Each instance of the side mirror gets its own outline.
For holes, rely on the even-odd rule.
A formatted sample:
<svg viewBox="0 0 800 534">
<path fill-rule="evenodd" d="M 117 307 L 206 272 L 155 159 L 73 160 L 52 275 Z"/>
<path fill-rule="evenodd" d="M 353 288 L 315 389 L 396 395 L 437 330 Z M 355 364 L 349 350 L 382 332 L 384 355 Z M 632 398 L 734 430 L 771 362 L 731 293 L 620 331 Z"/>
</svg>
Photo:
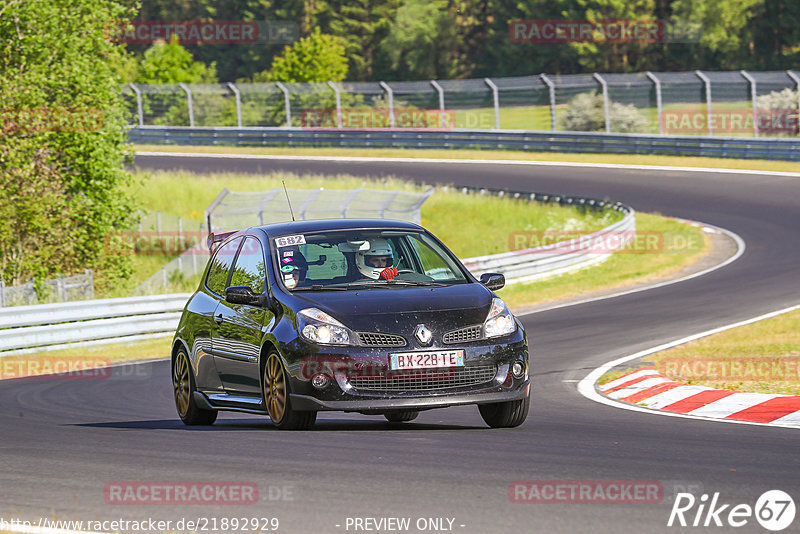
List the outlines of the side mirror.
<svg viewBox="0 0 800 534">
<path fill-rule="evenodd" d="M 480 278 L 480 282 L 484 285 L 489 289 L 493 291 L 499 290 L 505 286 L 505 278 L 503 274 L 497 273 L 483 273 Z"/>
<path fill-rule="evenodd" d="M 262 307 L 267 307 L 269 303 L 269 297 L 262 293 L 257 293 L 247 286 L 232 286 L 225 289 L 225 301 L 232 304 L 244 304 Z"/>
</svg>

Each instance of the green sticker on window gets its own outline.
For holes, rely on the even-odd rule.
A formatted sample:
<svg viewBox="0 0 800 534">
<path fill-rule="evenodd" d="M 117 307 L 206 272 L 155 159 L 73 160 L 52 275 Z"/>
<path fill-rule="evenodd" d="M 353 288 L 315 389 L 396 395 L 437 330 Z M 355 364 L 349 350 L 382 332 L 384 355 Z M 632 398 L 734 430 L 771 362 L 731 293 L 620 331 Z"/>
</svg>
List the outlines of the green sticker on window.
<svg viewBox="0 0 800 534">
<path fill-rule="evenodd" d="M 288 273 L 292 272 L 295 268 L 295 266 L 291 265 L 286 265 L 281 267 L 281 271 L 285 273 Z"/>
</svg>

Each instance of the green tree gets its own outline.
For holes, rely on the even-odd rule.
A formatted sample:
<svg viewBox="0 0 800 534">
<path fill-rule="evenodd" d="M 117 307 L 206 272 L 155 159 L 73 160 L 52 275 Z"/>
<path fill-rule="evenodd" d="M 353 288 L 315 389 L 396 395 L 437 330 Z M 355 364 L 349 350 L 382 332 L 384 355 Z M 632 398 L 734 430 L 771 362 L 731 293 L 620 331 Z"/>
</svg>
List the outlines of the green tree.
<svg viewBox="0 0 800 534">
<path fill-rule="evenodd" d="M 139 66 L 135 81 L 139 83 L 217 83 L 216 64 L 212 62 L 209 66 L 194 60 L 191 53 L 179 43 L 174 33 L 169 43 L 161 42 L 154 43 L 145 53 Z"/>
<path fill-rule="evenodd" d="M 455 11 L 449 9 L 447 0 L 406 0 L 398 10 L 390 26 L 388 36 L 381 44 L 381 51 L 391 59 L 391 67 L 400 79 L 440 79 L 454 77 L 458 72 L 458 59 L 459 39 L 455 24 Z"/>
<path fill-rule="evenodd" d="M 307 37 L 301 39 L 291 46 L 286 46 L 282 54 L 274 58 L 270 70 L 265 74 L 255 76 L 253 81 L 277 81 L 294 83 L 301 82 L 342 81 L 347 76 L 348 68 L 344 45 L 337 37 L 321 33 L 319 28 L 315 28 L 314 32 Z"/>
<path fill-rule="evenodd" d="M 0 276 L 8 284 L 18 283 L 31 276 L 41 279 L 59 273 L 68 274 L 88 267 L 98 270 L 96 282 L 102 285 L 130 274 L 129 257 L 107 253 L 104 245 L 106 236 L 115 229 L 124 228 L 131 222 L 132 202 L 123 192 L 130 176 L 123 169 L 126 141 L 124 116 L 115 64 L 120 60 L 121 49 L 106 39 L 107 21 L 124 20 L 132 15 L 129 9 L 112 0 L 28 0 L 22 1 L 0 0 L 0 95 L 5 115 L 0 133 L 0 219 Z"/>
</svg>

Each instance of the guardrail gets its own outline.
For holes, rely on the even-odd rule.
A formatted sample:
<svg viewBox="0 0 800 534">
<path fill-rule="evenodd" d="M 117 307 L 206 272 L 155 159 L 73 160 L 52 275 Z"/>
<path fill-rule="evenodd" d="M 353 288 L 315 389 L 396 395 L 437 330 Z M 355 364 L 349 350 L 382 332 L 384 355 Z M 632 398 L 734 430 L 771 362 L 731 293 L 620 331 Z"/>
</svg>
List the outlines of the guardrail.
<svg viewBox="0 0 800 534">
<path fill-rule="evenodd" d="M 165 295 L 95 300 L 5 308 L 0 311 L 0 356 L 30 351 L 40 346 L 46 350 L 72 343 L 94 343 L 172 334 L 176 328 L 190 292 Z M 510 283 L 522 282 L 575 270 L 599 263 L 611 256 L 611 252 L 595 253 L 592 245 L 608 235 L 616 235 L 621 245 L 633 237 L 635 230 L 635 214 L 633 209 L 624 205 L 589 198 L 464 187 L 459 189 L 466 193 L 486 194 L 523 200 L 600 210 L 611 209 L 625 213 L 621 220 L 599 231 L 574 239 L 544 246 L 492 255 L 463 259 L 463 263 L 476 277 L 485 272 L 502 272 Z"/>
<path fill-rule="evenodd" d="M 717 137 L 688 135 L 684 136 L 637 134 L 617 134 L 594 132 L 567 132 L 500 130 L 474 130 L 326 129 L 251 127 L 172 127 L 140 126 L 129 129 L 129 140 L 135 143 L 150 144 L 268 146 L 381 148 L 480 149 L 497 150 L 504 149 L 552 152 L 583 152 L 629 154 L 646 154 L 800 161 L 800 138 Z"/>
<path fill-rule="evenodd" d="M 189 297 L 189 293 L 167 295 L 94 300 L 15 307 L 0 310 L 0 351 L 10 351 L 80 342 L 118 339 L 127 337 L 175 332 L 181 312 Z"/>
</svg>

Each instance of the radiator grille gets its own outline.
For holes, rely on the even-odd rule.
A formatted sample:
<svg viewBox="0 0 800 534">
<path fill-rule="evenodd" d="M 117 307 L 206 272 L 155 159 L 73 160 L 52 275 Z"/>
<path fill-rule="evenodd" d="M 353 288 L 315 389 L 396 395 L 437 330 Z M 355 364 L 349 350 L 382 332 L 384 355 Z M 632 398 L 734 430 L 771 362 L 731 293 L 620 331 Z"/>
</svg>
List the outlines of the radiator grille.
<svg viewBox="0 0 800 534">
<path fill-rule="evenodd" d="M 443 342 L 446 344 L 454 344 L 474 341 L 482 339 L 482 325 L 479 324 L 463 328 L 445 333 L 443 337 Z"/>
<path fill-rule="evenodd" d="M 407 344 L 405 337 L 393 334 L 376 333 L 368 332 L 357 332 L 359 343 L 364 346 L 381 347 L 401 347 Z"/>
<path fill-rule="evenodd" d="M 497 368 L 494 364 L 459 367 L 404 371 L 387 371 L 384 375 L 376 376 L 357 376 L 348 378 L 350 385 L 358 390 L 388 392 L 437 390 L 479 385 L 493 380 L 497 373 Z"/>
</svg>

